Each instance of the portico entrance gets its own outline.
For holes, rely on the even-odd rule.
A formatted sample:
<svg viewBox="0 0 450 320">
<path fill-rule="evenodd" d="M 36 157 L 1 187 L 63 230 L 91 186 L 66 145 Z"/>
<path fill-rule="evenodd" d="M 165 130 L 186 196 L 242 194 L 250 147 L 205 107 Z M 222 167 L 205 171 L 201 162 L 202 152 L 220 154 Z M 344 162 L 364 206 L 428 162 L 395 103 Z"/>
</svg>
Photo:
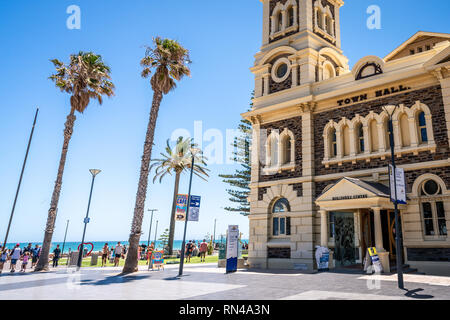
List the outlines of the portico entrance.
<svg viewBox="0 0 450 320">
<path fill-rule="evenodd" d="M 386 272 L 390 272 L 390 260 L 395 259 L 395 229 L 393 205 L 390 201 L 388 187 L 380 183 L 370 182 L 352 178 L 344 178 L 329 187 L 317 198 L 316 203 L 320 208 L 321 222 L 321 241 L 320 245 L 330 248 L 334 254 L 335 268 L 358 265 L 362 266 L 368 247 L 375 247 L 380 258 L 383 268 Z"/>
</svg>

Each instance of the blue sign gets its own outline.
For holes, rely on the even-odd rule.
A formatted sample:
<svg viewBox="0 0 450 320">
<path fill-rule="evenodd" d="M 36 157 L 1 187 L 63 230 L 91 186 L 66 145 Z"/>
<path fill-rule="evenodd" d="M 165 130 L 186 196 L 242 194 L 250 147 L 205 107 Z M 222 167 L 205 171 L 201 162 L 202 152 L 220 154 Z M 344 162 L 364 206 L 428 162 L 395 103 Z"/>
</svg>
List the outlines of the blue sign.
<svg viewBox="0 0 450 320">
<path fill-rule="evenodd" d="M 197 196 L 191 195 L 190 200 L 189 213 L 188 217 L 188 221 L 199 221 L 199 212 L 201 196 Z"/>
<path fill-rule="evenodd" d="M 226 268 L 226 273 L 234 272 L 237 271 L 238 257 L 238 247 L 239 231 L 239 227 L 236 225 L 229 225 L 228 230 L 227 237 Z"/>
</svg>

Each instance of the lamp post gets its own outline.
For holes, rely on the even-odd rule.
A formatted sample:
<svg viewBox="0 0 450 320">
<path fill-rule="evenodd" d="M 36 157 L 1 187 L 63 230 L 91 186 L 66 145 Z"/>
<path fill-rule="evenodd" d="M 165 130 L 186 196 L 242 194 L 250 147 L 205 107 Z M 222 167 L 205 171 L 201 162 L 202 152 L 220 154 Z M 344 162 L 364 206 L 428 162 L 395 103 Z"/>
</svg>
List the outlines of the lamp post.
<svg viewBox="0 0 450 320">
<path fill-rule="evenodd" d="M 191 196 L 191 190 L 193 173 L 194 169 L 195 155 L 200 152 L 201 152 L 200 149 L 195 148 L 191 148 L 190 150 L 192 158 L 191 163 L 191 168 L 189 184 L 188 195 L 188 200 L 186 213 L 185 220 L 184 232 L 182 244 L 181 249 L 179 272 L 178 277 L 180 277 L 183 275 L 184 255 L 185 249 L 185 245 L 187 226 L 189 213 Z"/>
<path fill-rule="evenodd" d="M 65 233 L 63 244 L 62 250 L 61 252 L 61 256 L 64 252 L 65 245 L 67 233 L 68 230 L 69 220 L 67 220 L 66 228 Z"/>
<path fill-rule="evenodd" d="M 18 196 L 20 189 L 23 176 L 28 156 L 31 143 L 37 118 L 39 110 L 37 107 L 36 111 L 31 131 L 27 147 L 25 156 L 22 167 L 18 185 L 15 196 L 13 204 L 7 229 L 5 237 L 3 244 L 3 249 L 6 249 L 6 245 L 14 213 Z"/>
<path fill-rule="evenodd" d="M 218 219 L 214 219 L 214 226 L 213 241 L 213 245 L 215 245 L 215 240 L 216 226 L 216 220 Z"/>
<path fill-rule="evenodd" d="M 148 248 L 150 244 L 150 240 L 152 225 L 153 215 L 154 211 L 158 211 L 158 209 L 148 209 L 148 211 L 151 211 L 151 219 L 148 238 L 147 248 Z M 156 246 L 156 243 L 155 244 Z"/>
<path fill-rule="evenodd" d="M 87 210 L 86 216 L 84 220 L 84 229 L 81 243 L 80 248 L 78 255 L 78 261 L 77 266 L 78 271 L 81 266 L 83 255 L 84 242 L 86 229 L 87 223 L 89 223 L 89 211 L 91 200 L 94 183 L 96 175 L 100 173 L 102 171 L 98 169 L 91 169 L 89 170 L 92 175 L 92 179 L 90 193 Z"/>
<path fill-rule="evenodd" d="M 401 231 L 399 218 L 398 205 L 397 194 L 396 173 L 395 154 L 394 150 L 395 146 L 394 139 L 393 124 L 392 117 L 396 110 L 398 106 L 393 107 L 391 112 L 388 112 L 387 108 L 384 108 L 389 117 L 388 119 L 389 133 L 389 138 L 391 151 L 392 171 L 394 183 L 394 203 L 395 217 L 396 255 L 396 260 L 398 280 L 398 286 L 401 290 L 404 288 L 403 273 L 402 253 L 401 240 Z"/>
<path fill-rule="evenodd" d="M 156 221 L 155 234 L 155 241 L 154 239 L 155 248 L 154 248 L 156 251 L 156 246 L 157 232 L 158 224 L 158 220 Z"/>
</svg>

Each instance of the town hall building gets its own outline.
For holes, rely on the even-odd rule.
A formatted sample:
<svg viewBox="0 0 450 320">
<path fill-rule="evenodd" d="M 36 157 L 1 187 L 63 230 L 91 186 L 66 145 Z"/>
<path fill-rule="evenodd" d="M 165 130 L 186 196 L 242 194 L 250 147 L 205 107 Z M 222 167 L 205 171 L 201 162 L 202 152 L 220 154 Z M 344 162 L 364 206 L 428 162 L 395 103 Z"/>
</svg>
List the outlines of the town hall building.
<svg viewBox="0 0 450 320">
<path fill-rule="evenodd" d="M 242 116 L 252 122 L 253 133 L 249 227 L 249 265 L 254 268 L 279 268 L 312 271 L 317 269 L 314 254 L 316 246 L 328 247 L 332 253 L 331 268 L 360 267 L 369 247 L 376 247 L 384 269 L 389 272 L 395 264 L 396 251 L 394 216 L 394 207 L 390 199 L 388 167 L 391 161 L 388 124 L 389 114 L 392 114 L 395 146 L 394 150 L 396 165 L 405 170 L 407 205 L 399 205 L 404 262 L 412 267 L 429 274 L 450 275 L 450 101 L 450 34 L 418 32 L 385 57 L 367 56 L 359 60 L 351 69 L 341 47 L 340 12 L 343 0 L 260 0 L 263 5 L 262 48 L 255 56 L 255 63 L 251 70 L 255 77 L 255 95 L 252 109 Z"/>
</svg>

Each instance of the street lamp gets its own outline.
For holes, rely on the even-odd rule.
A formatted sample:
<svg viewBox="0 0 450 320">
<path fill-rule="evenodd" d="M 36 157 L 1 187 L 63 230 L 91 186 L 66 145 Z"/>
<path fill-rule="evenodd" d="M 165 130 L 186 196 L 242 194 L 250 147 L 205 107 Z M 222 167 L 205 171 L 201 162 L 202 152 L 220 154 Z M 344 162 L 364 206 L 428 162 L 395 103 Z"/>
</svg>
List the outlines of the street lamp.
<svg viewBox="0 0 450 320">
<path fill-rule="evenodd" d="M 151 219 L 149 231 L 148 240 L 147 246 L 148 248 L 150 244 L 150 240 L 152 225 L 153 215 L 154 211 L 158 211 L 158 209 L 148 209 L 148 211 L 151 211 Z M 156 246 L 156 243 L 155 244 Z"/>
<path fill-rule="evenodd" d="M 91 169 L 89 170 L 92 175 L 92 179 L 90 193 L 87 210 L 86 216 L 84 220 L 84 229 L 81 243 L 78 255 L 78 261 L 77 266 L 78 271 L 81 266 L 83 254 L 84 241 L 87 223 L 89 223 L 89 211 L 91 200 L 94 183 L 96 175 L 100 173 L 102 171 L 98 169 Z"/>
<path fill-rule="evenodd" d="M 395 146 L 394 139 L 393 124 L 392 117 L 398 107 L 399 106 L 392 106 L 384 107 L 385 112 L 388 114 L 389 138 L 391 151 L 392 171 L 394 183 L 394 193 L 395 197 L 394 202 L 395 217 L 396 243 L 396 260 L 398 280 L 398 286 L 401 290 L 404 288 L 403 273 L 402 253 L 401 242 L 401 232 L 399 220 L 398 204 L 397 195 L 396 173 L 395 154 L 394 150 Z"/>
<path fill-rule="evenodd" d="M 191 164 L 191 168 L 188 193 L 188 201 L 185 219 L 184 233 L 183 238 L 181 249 L 179 272 L 178 277 L 181 277 L 183 273 L 184 258 L 185 246 L 186 234 L 188 219 L 189 214 L 191 193 L 192 179 L 193 175 L 195 158 L 196 154 L 201 153 L 201 149 L 191 147 L 190 152 L 192 157 Z"/>
<path fill-rule="evenodd" d="M 64 254 L 64 250 L 66 241 L 67 232 L 68 230 L 69 220 L 67 220 L 65 234 L 64 238 L 63 245 L 61 253 L 61 255 Z"/>
</svg>

